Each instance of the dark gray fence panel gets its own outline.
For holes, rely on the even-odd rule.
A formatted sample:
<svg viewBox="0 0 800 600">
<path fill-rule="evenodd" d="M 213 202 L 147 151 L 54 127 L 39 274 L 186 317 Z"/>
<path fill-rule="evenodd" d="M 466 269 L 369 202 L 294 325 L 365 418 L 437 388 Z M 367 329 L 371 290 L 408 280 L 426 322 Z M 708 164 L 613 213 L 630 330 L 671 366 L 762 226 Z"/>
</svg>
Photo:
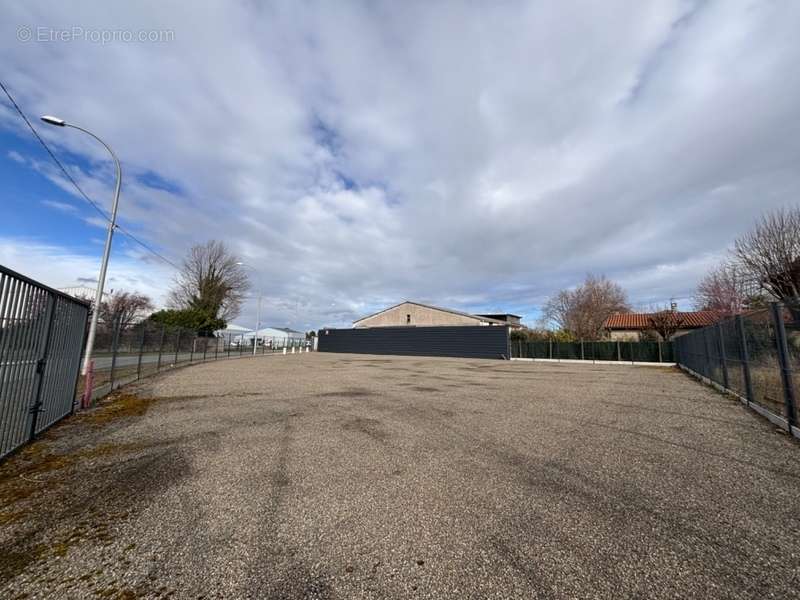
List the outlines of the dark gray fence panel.
<svg viewBox="0 0 800 600">
<path fill-rule="evenodd" d="M 89 305 L 0 266 L 0 458 L 8 454 L 60 419 L 72 412 L 75 386 L 79 370 L 84 333 Z"/>
<path fill-rule="evenodd" d="M 498 326 L 438 326 L 436 327 L 383 327 L 356 329 L 323 329 L 319 331 L 318 352 L 330 352 L 392 355 L 437 356 L 504 359 L 508 357 L 508 327 Z"/>
<path fill-rule="evenodd" d="M 772 303 L 769 309 L 757 310 L 678 337 L 675 342 L 677 361 L 681 366 L 736 394 L 750 406 L 777 424 L 800 436 L 796 404 L 797 392 L 797 369 L 800 364 L 800 325 L 794 305 L 786 306 L 780 303 Z"/>
<path fill-rule="evenodd" d="M 519 339 L 511 339 L 510 344 L 512 358 L 552 359 L 557 360 L 615 361 L 630 362 L 673 362 L 673 342 L 633 342 L 599 341 L 569 342 L 547 341 L 527 341 Z"/>
</svg>

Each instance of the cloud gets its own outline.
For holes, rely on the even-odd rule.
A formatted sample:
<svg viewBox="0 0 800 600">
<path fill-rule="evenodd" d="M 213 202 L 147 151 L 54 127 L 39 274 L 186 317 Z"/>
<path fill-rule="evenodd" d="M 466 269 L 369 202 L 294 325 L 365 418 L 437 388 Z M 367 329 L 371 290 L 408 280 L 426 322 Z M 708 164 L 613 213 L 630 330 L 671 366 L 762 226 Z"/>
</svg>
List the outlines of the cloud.
<svg viewBox="0 0 800 600">
<path fill-rule="evenodd" d="M 74 205 L 54 200 L 42 200 L 41 203 L 43 205 L 61 212 L 72 214 L 77 213 L 77 209 Z"/>
<path fill-rule="evenodd" d="M 49 244 L 36 239 L 15 237 L 0 236 L 0 264 L 26 275 L 51 287 L 60 288 L 96 284 L 101 258 L 99 251 L 96 255 L 89 255 L 72 250 L 66 247 Z M 147 265 L 138 260 L 121 254 L 110 262 L 106 282 L 106 289 L 124 289 L 144 293 L 151 297 L 157 305 L 163 306 L 165 299 L 164 288 L 171 278 L 170 270 L 161 266 Z"/>
<path fill-rule="evenodd" d="M 469 309 L 508 309 L 532 316 L 549 293 L 579 281 L 588 271 L 603 273 L 625 284 L 635 303 L 653 303 L 688 297 L 704 269 L 761 211 L 796 201 L 800 184 L 796 165 L 800 156 L 800 80 L 794 75 L 800 55 L 795 39 L 800 3 L 678 0 L 642 3 L 619 0 L 595 5 L 524 3 L 210 3 L 207 10 L 189 13 L 165 3 L 130 3 L 99 12 L 91 3 L 67 7 L 36 1 L 9 5 L 0 28 L 7 81 L 29 114 L 54 113 L 91 128 L 111 144 L 122 159 L 125 178 L 119 218 L 137 234 L 176 261 L 192 243 L 222 238 L 256 268 L 267 298 L 266 320 L 278 324 L 343 324 L 382 305 L 409 298 Z M 42 133 L 67 160 L 72 175 L 107 211 L 112 193 L 113 173 L 104 148 L 80 132 L 44 127 Z M 16 43 L 15 30 L 20 26 L 175 30 L 169 43 Z M 44 164 L 34 167 L 72 193 L 62 175 Z M 241 319 L 254 320 L 254 300 Z M 0 126 L 16 127 L 3 111 Z"/>
<path fill-rule="evenodd" d="M 25 159 L 20 153 L 13 150 L 7 151 L 7 157 L 17 163 L 23 164 L 27 161 Z"/>
</svg>

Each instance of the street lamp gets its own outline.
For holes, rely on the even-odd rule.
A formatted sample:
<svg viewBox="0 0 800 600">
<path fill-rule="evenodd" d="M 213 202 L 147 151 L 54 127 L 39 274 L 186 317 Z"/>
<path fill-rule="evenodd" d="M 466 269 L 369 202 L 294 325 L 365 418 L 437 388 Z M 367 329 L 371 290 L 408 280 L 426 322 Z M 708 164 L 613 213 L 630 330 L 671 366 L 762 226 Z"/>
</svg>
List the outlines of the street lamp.
<svg viewBox="0 0 800 600">
<path fill-rule="evenodd" d="M 258 289 L 257 312 L 257 320 L 253 343 L 253 355 L 256 355 L 257 349 L 257 342 L 259 333 L 260 325 L 260 316 L 261 308 L 262 292 L 260 282 L 260 278 L 256 277 L 259 279 Z M 258 277 L 258 273 L 254 267 L 243 262 L 237 262 L 236 265 L 251 269 Z"/>
<path fill-rule="evenodd" d="M 114 231 L 116 227 L 116 218 L 121 185 L 121 168 L 119 160 L 111 148 L 101 139 L 90 131 L 76 125 L 66 122 L 62 119 L 45 114 L 41 119 L 45 123 L 60 127 L 70 127 L 86 133 L 102 144 L 108 151 L 114 160 L 116 172 L 116 182 L 111 217 L 109 223 L 101 267 L 97 285 L 94 304 L 88 337 L 86 345 L 84 362 L 82 368 L 82 374 L 85 376 L 91 362 L 100 308 Z"/>
</svg>

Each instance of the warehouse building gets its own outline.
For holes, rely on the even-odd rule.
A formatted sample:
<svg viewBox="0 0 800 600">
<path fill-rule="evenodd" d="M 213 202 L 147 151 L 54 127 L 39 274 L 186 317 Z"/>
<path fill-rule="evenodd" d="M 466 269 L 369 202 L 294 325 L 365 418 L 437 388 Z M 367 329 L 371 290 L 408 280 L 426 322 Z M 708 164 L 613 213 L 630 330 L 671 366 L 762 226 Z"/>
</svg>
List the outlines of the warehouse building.
<svg viewBox="0 0 800 600">
<path fill-rule="evenodd" d="M 353 322 L 353 328 L 437 326 L 509 326 L 514 329 L 522 327 L 519 316 L 507 313 L 478 315 L 411 301 L 405 301 L 401 303 L 364 317 Z"/>
</svg>

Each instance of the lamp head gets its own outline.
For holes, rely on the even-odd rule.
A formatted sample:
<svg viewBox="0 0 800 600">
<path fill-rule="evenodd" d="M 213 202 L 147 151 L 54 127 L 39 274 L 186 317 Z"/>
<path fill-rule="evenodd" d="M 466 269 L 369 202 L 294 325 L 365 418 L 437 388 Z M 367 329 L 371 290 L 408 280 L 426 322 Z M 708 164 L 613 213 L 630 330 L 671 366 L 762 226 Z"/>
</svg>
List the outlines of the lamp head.
<svg viewBox="0 0 800 600">
<path fill-rule="evenodd" d="M 66 124 L 64 120 L 53 116 L 45 115 L 40 118 L 44 122 L 56 126 L 64 127 Z"/>
</svg>

